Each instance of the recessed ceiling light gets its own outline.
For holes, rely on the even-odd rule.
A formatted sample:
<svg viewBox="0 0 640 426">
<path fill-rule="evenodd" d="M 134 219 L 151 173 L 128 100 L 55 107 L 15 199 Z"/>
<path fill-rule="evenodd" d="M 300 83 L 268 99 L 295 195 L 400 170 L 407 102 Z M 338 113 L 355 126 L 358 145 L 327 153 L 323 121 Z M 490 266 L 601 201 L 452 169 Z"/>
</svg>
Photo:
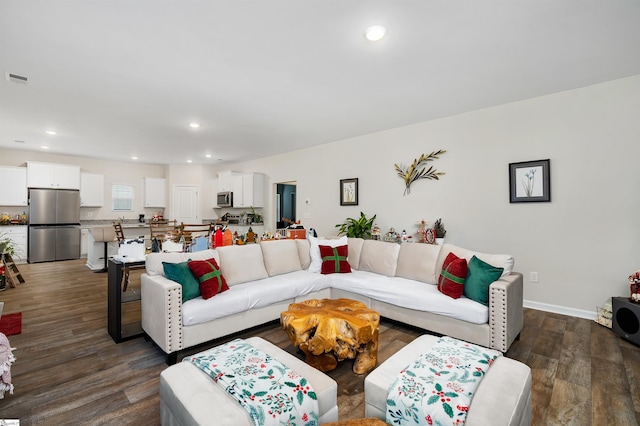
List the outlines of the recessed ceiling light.
<svg viewBox="0 0 640 426">
<path fill-rule="evenodd" d="M 191 122 L 190 124 L 189 122 L 189 126 L 192 128 L 199 128 L 200 126 L 200 124 L 195 122 Z"/>
<path fill-rule="evenodd" d="M 206 154 L 205 156 L 206 158 L 210 158 L 213 156 L 210 154 Z"/>
<path fill-rule="evenodd" d="M 45 149 L 49 149 L 49 147 L 47 146 L 41 146 L 41 148 L 47 150 Z"/>
<path fill-rule="evenodd" d="M 377 41 L 383 38 L 386 34 L 386 29 L 384 26 L 378 25 L 374 25 L 366 29 L 365 35 L 368 40 L 373 41 Z"/>
<path fill-rule="evenodd" d="M 138 160 L 138 157 L 136 156 L 132 156 L 131 159 L 134 160 Z"/>
<path fill-rule="evenodd" d="M 51 135 L 55 135 L 58 134 L 54 131 L 48 130 L 44 133 Z"/>
<path fill-rule="evenodd" d="M 187 163 L 192 163 L 192 160 L 187 160 Z"/>
</svg>

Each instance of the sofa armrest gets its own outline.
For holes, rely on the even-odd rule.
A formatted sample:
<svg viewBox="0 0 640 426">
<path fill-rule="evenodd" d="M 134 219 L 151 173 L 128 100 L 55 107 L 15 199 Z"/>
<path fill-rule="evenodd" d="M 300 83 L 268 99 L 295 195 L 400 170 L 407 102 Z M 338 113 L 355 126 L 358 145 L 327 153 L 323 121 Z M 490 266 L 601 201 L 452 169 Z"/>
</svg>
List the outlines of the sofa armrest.
<svg viewBox="0 0 640 426">
<path fill-rule="evenodd" d="M 490 285 L 489 292 L 489 319 L 491 348 L 506 352 L 523 328 L 523 274 L 516 272 L 510 274 L 502 277 Z"/>
<path fill-rule="evenodd" d="M 182 286 L 178 283 L 172 281 L 161 275 L 150 275 L 144 272 L 141 276 L 141 310 L 142 328 L 157 345 L 167 354 L 178 351 L 182 349 Z"/>
</svg>

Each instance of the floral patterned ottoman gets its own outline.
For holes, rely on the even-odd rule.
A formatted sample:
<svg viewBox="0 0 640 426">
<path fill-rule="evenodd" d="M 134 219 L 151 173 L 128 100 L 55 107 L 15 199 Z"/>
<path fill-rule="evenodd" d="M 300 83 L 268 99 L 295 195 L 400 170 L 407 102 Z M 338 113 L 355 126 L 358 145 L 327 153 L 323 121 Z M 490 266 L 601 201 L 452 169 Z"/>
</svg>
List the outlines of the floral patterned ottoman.
<svg viewBox="0 0 640 426">
<path fill-rule="evenodd" d="M 532 411 L 531 400 L 531 370 L 527 365 L 500 355 L 493 363 L 479 385 L 468 409 L 465 425 L 470 426 L 522 426 L 531 424 Z M 366 377 L 364 386 L 365 392 L 365 417 L 373 417 L 385 420 L 386 415 L 386 403 L 388 396 L 388 388 L 401 371 L 422 354 L 427 351 L 438 341 L 439 337 L 428 335 L 423 335 L 406 346 L 388 359 Z"/>
<path fill-rule="evenodd" d="M 247 411 L 221 388 L 204 372 L 190 362 L 180 362 L 164 370 L 160 377 L 160 396 L 161 424 L 165 426 L 182 425 L 253 425 Z M 335 381 L 323 373 L 309 366 L 301 360 L 259 337 L 244 339 L 250 345 L 262 351 L 303 376 L 310 382 L 317 395 L 320 424 L 338 420 L 337 395 L 337 385 Z"/>
</svg>

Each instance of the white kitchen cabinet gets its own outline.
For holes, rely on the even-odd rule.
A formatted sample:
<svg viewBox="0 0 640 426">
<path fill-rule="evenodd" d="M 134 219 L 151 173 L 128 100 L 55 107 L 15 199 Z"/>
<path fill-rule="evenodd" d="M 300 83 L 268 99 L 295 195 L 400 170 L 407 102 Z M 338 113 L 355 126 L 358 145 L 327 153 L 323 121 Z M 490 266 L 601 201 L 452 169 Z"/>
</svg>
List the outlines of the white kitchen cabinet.
<svg viewBox="0 0 640 426">
<path fill-rule="evenodd" d="M 222 192 L 233 191 L 233 181 L 234 177 L 241 176 L 242 174 L 238 172 L 228 171 L 223 171 L 218 173 L 218 192 Z"/>
<path fill-rule="evenodd" d="M 81 257 L 85 257 L 87 256 L 88 248 L 88 235 L 91 231 L 87 228 L 81 228 L 81 238 L 80 251 L 80 255 Z"/>
<path fill-rule="evenodd" d="M 32 162 L 27 162 L 27 184 L 29 188 L 43 188 L 66 189 L 80 189 L 80 166 L 60 164 Z"/>
<path fill-rule="evenodd" d="M 24 167 L 6 167 L 0 167 L 0 206 L 28 206 L 27 176 L 27 169 Z"/>
<path fill-rule="evenodd" d="M 166 180 L 163 178 L 144 178 L 144 187 L 145 191 L 144 208 L 166 208 Z"/>
<path fill-rule="evenodd" d="M 233 208 L 249 208 L 251 207 L 258 208 L 264 207 L 264 175 L 260 173 L 252 173 L 250 174 L 245 174 L 233 177 L 232 181 L 233 201 Z"/>
<path fill-rule="evenodd" d="M 25 263 L 27 259 L 27 225 L 10 225 L 8 226 L 0 226 L 0 238 L 8 238 L 12 241 L 12 245 L 15 253 L 14 252 L 13 258 L 16 263 Z"/>
<path fill-rule="evenodd" d="M 102 207 L 104 204 L 104 175 L 85 173 L 81 173 L 80 200 L 80 207 Z"/>
</svg>

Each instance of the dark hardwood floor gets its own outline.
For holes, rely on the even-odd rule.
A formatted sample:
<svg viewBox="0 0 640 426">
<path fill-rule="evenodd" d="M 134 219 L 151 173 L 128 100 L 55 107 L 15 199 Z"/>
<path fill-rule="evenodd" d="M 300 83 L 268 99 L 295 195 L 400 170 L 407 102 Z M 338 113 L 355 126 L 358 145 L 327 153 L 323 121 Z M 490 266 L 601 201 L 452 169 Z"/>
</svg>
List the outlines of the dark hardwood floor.
<svg viewBox="0 0 640 426">
<path fill-rule="evenodd" d="M 141 337 L 116 345 L 107 332 L 107 274 L 90 272 L 83 260 L 18 266 L 28 282 L 0 293 L 0 300 L 5 302 L 4 313 L 23 312 L 23 334 L 9 337 L 17 359 L 12 369 L 15 392 L 0 400 L 0 418 L 19 418 L 21 425 L 159 425 L 159 374 L 167 366 L 161 350 Z M 640 348 L 621 339 L 608 329 L 588 320 L 527 309 L 521 340 L 514 343 L 506 355 L 530 365 L 533 375 L 533 425 L 637 425 L 640 418 Z M 338 382 L 340 420 L 364 417 L 363 392 L 364 377 L 351 373 L 351 363 L 346 361 L 329 374 Z M 381 324 L 379 362 L 383 361 L 425 331 L 384 320 Z M 235 337 L 260 336 L 295 354 L 285 334 L 275 321 Z M 139 291 L 138 271 L 132 271 L 132 289 Z M 126 313 L 132 318 L 139 314 L 139 308 L 134 307 Z M 189 352 L 202 350 L 204 346 Z"/>
</svg>

